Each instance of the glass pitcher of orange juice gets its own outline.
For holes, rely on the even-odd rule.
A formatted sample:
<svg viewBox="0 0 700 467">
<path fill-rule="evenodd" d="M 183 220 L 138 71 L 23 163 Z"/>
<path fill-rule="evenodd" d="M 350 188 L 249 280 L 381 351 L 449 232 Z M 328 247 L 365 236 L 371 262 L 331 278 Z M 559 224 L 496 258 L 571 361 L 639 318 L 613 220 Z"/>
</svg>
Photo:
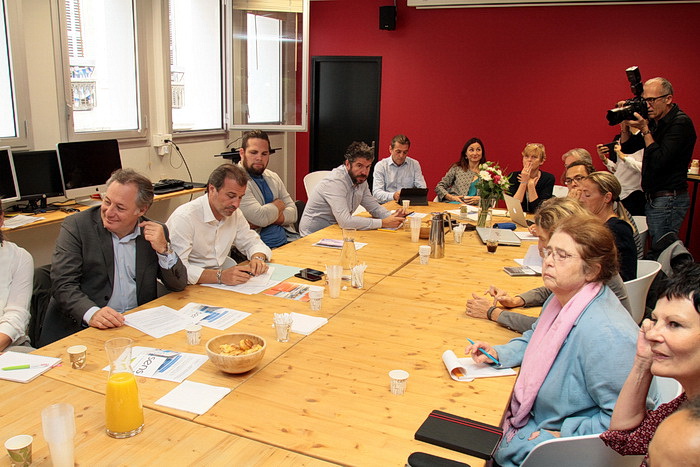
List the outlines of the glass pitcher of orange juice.
<svg viewBox="0 0 700 467">
<path fill-rule="evenodd" d="M 144 425 L 143 409 L 139 395 L 136 380 L 131 367 L 131 353 L 132 339 L 126 338 L 115 338 L 108 340 L 105 344 L 105 349 L 110 362 L 110 371 L 106 391 L 105 411 L 106 425 L 106 431 L 109 436 L 116 438 L 128 438 L 140 433 Z"/>
</svg>

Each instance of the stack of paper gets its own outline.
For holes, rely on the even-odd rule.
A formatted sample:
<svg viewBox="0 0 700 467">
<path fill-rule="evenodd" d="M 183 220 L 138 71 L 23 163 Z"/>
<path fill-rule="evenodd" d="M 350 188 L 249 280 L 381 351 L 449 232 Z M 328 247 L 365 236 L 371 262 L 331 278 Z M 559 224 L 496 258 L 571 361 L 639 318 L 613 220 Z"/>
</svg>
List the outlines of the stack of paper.
<svg viewBox="0 0 700 467">
<path fill-rule="evenodd" d="M 319 317 L 315 317 L 298 313 L 291 313 L 293 320 L 291 330 L 292 332 L 304 335 L 308 335 L 320 328 L 328 322 L 327 318 Z"/>
<path fill-rule="evenodd" d="M 475 363 L 471 357 L 458 358 L 452 350 L 446 350 L 442 356 L 443 361 L 452 379 L 456 381 L 463 381 L 467 382 L 472 381 L 476 378 L 494 377 L 503 376 L 516 375 L 515 371 L 509 368 L 498 368 L 494 367 L 489 364 L 481 364 Z"/>
</svg>

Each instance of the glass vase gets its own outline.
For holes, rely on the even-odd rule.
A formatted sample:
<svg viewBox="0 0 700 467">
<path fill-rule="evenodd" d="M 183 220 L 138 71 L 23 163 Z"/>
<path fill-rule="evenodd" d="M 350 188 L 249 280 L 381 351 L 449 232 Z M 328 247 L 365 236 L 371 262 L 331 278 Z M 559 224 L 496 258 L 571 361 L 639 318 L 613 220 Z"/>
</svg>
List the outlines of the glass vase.
<svg viewBox="0 0 700 467">
<path fill-rule="evenodd" d="M 490 225 L 492 218 L 492 212 L 499 198 L 497 197 L 484 197 L 482 196 L 479 201 L 479 206 L 477 222 L 477 227 L 486 227 Z"/>
</svg>

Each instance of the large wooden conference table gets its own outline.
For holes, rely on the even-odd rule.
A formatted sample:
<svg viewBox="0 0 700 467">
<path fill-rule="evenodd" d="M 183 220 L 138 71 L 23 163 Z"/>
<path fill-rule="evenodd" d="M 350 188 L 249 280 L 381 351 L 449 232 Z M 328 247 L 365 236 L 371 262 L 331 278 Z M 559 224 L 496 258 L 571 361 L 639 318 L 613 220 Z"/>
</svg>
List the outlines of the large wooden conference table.
<svg viewBox="0 0 700 467">
<path fill-rule="evenodd" d="M 515 380 L 512 376 L 457 383 L 450 378 L 440 357 L 448 348 L 463 356 L 467 338 L 504 344 L 516 334 L 489 321 L 470 318 L 464 314 L 465 302 L 473 292 L 482 295 L 491 283 L 514 293 L 541 285 L 541 278 L 507 276 L 502 266 L 515 265 L 513 258 L 522 258 L 531 241 L 519 247 L 500 247 L 495 254 L 488 254 L 474 232 L 465 232 L 462 244 L 454 244 L 451 233 L 446 235 L 446 256 L 421 266 L 417 258 L 418 245 L 428 242 L 411 243 L 409 231 L 360 231 L 355 240 L 368 244 L 357 252 L 359 261 L 368 263 L 364 290 L 348 287 L 337 300 L 324 296 L 321 312 L 313 313 L 306 303 L 258 294 L 250 296 L 199 286 L 188 286 L 185 291 L 167 295 L 141 308 L 164 304 L 177 309 L 190 302 L 229 306 L 252 314 L 226 331 L 204 328 L 201 345 L 188 346 L 183 331 L 157 340 L 129 327 L 105 331 L 88 329 L 38 350 L 39 354 L 61 357 L 66 363 L 27 385 L 24 398 L 30 398 L 52 380 L 60 388 L 91 395 L 84 403 L 100 411 L 107 378 L 104 341 L 117 336 L 132 337 L 137 345 L 204 354 L 205 341 L 224 332 L 254 332 L 266 338 L 268 346 L 263 362 L 246 374 L 230 375 L 220 372 L 208 360 L 188 380 L 231 388 L 232 392 L 202 416 L 155 405 L 155 401 L 175 387 L 177 383 L 139 377 L 139 389 L 147 411 L 145 432 L 126 442 L 136 442 L 164 418 L 185 430 L 213 430 L 212 444 L 220 433 L 230 433 L 237 444 L 246 441 L 261 450 L 260 458 L 240 457 L 230 449 L 230 464 L 256 465 L 277 463 L 282 458 L 297 464 L 312 460 L 351 465 L 403 465 L 411 452 L 422 451 L 476 465 L 484 465 L 484 460 L 414 440 L 414 433 L 433 408 L 493 424 L 499 424 Z M 322 269 L 328 264 L 339 264 L 340 251 L 311 246 L 320 238 L 341 238 L 341 229 L 333 226 L 273 251 L 273 263 Z M 285 311 L 328 317 L 329 322 L 309 336 L 292 335 L 289 343 L 276 342 L 271 324 L 273 313 Z M 65 348 L 78 343 L 88 345 L 88 364 L 84 370 L 73 370 L 67 362 Z M 399 396 L 390 393 L 388 371 L 402 368 L 410 373 L 406 394 Z M 113 463 L 146 464 L 137 453 L 127 454 Z M 425 212 L 453 209 L 454 205 L 435 203 L 417 210 Z M 189 452 L 191 442 L 183 441 L 172 447 L 172 453 Z M 91 455 L 77 452 L 76 462 L 88 463 Z M 48 405 L 50 399 L 42 396 L 35 405 Z M 180 463 L 200 463 L 193 455 Z"/>
</svg>

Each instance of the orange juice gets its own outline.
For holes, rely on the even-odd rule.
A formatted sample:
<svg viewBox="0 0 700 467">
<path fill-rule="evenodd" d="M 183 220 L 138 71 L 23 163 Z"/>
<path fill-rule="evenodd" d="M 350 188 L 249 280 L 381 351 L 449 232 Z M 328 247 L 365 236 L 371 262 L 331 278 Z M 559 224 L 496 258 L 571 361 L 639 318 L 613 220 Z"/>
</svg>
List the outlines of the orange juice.
<svg viewBox="0 0 700 467">
<path fill-rule="evenodd" d="M 108 380 L 106 391 L 106 399 L 105 408 L 107 433 L 112 437 L 121 438 L 129 437 L 138 434 L 141 430 L 144 424 L 143 408 L 139 396 L 135 377 L 132 373 L 124 372 L 111 374 Z"/>
</svg>

